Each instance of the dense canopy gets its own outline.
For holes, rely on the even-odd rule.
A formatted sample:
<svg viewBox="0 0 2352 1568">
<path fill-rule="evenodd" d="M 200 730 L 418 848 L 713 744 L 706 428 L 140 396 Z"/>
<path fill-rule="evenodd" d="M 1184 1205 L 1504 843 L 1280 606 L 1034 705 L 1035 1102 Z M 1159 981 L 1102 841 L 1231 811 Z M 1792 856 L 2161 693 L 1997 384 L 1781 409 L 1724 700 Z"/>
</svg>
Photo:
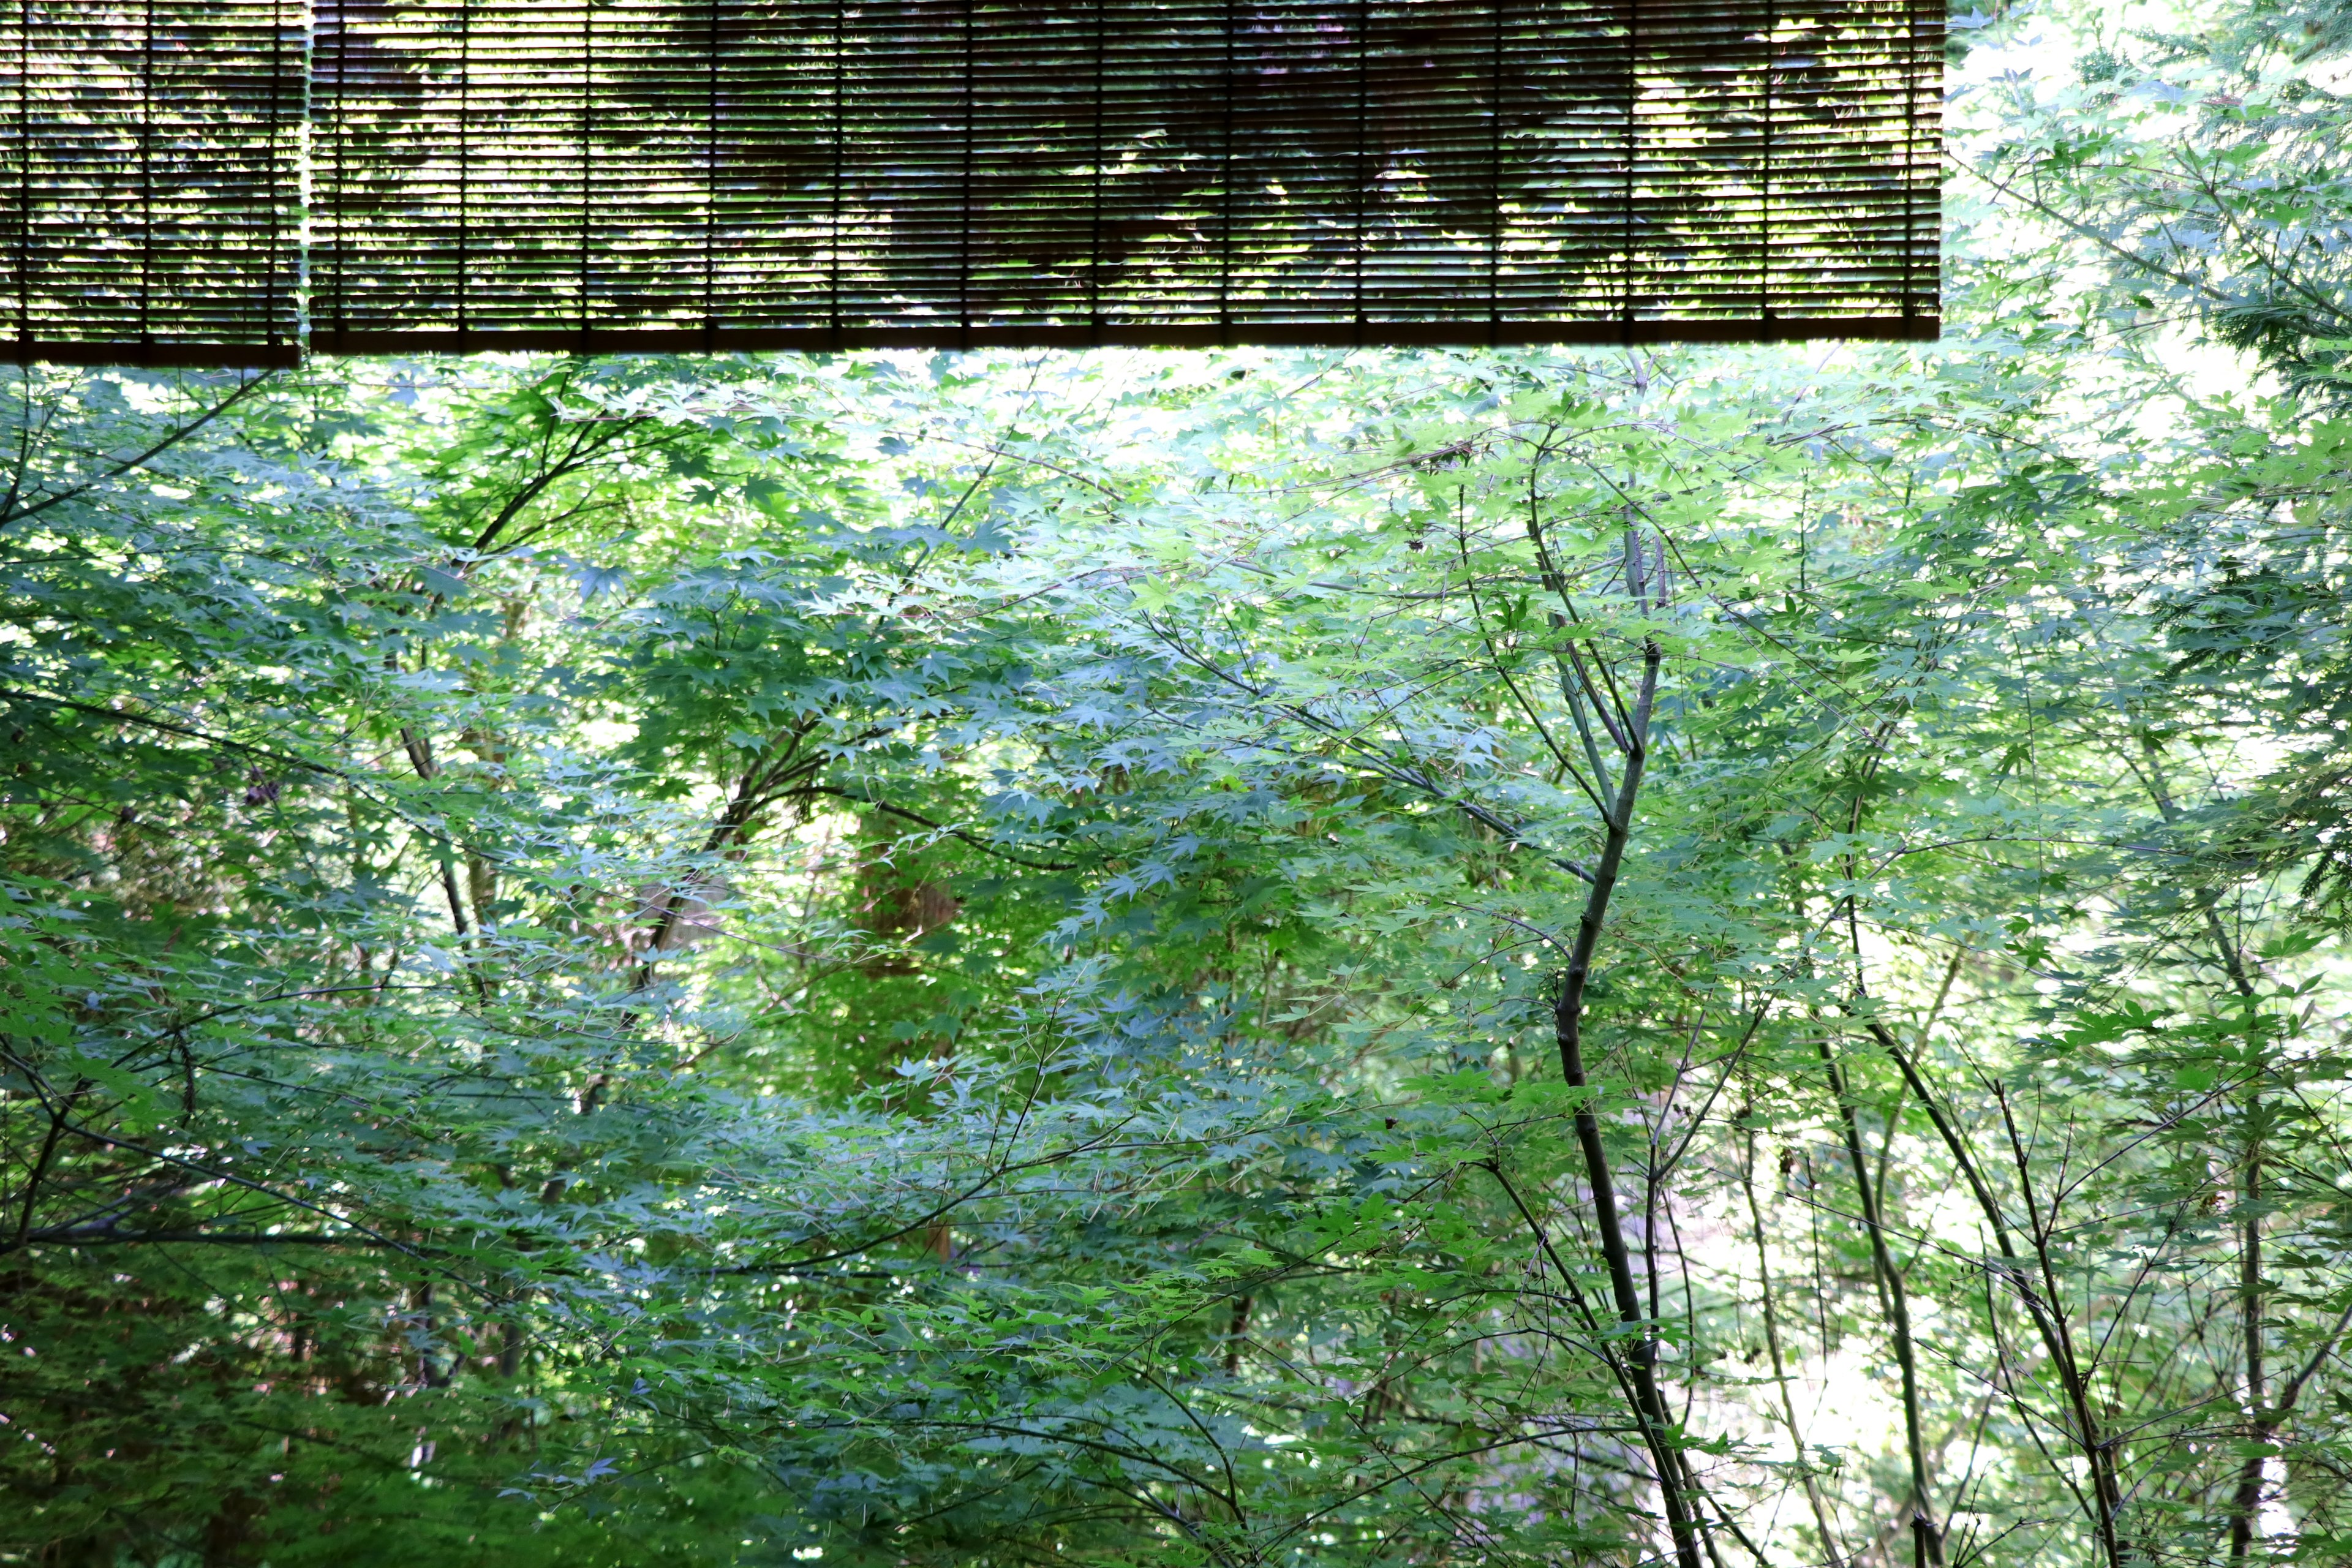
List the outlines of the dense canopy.
<svg viewBox="0 0 2352 1568">
<path fill-rule="evenodd" d="M 2352 1076 L 2344 934 L 2352 912 L 2351 10 L 2257 0 L 2224 13 L 2020 11 L 1957 30 L 1945 341 L 1935 345 L 354 360 L 264 373 L 26 367 L 0 388 L 0 1561 L 77 1568 L 1354 1565 L 2329 1563 L 2352 1544 Z"/>
</svg>

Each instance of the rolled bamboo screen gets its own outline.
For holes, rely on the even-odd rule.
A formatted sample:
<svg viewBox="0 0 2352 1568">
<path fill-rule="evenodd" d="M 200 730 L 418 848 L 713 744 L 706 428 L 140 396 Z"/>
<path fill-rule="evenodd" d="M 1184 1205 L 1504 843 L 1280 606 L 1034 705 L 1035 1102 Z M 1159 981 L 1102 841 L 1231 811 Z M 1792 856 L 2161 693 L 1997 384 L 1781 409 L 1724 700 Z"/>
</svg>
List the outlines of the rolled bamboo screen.
<svg viewBox="0 0 2352 1568">
<path fill-rule="evenodd" d="M 18 357 L 278 363 L 300 353 L 552 347 L 582 352 L 883 346 L 1585 342 L 1936 335 L 1942 12 L 1933 0 L 0 0 L 0 75 Z"/>
</svg>

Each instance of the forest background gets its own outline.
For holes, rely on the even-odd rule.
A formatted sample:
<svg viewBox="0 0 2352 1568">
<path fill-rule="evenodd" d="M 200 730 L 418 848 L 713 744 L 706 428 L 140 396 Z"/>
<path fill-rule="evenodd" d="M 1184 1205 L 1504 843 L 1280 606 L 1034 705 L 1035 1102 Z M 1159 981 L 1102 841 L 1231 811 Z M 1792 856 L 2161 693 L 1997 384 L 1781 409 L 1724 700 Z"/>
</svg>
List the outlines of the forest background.
<svg viewBox="0 0 2352 1568">
<path fill-rule="evenodd" d="M 1338 1564 L 2322 1562 L 2351 1553 L 2352 1058 L 2347 1056 L 2352 478 L 2352 10 L 2329 0 L 2178 16 L 2080 5 L 1956 19 L 1945 339 L 1900 348 L 328 362 L 268 376 L 25 369 L 7 380 L 0 577 L 0 1561 L 52 1564 Z"/>
</svg>

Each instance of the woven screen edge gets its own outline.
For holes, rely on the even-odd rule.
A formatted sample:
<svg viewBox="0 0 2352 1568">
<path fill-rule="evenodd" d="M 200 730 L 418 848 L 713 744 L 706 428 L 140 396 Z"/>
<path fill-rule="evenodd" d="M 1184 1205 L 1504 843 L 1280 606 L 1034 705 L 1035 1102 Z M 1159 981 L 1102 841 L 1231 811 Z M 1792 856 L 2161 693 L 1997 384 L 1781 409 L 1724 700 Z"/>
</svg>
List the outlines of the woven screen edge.
<svg viewBox="0 0 2352 1568">
<path fill-rule="evenodd" d="M 940 350 L 942 336 L 954 336 L 957 350 L 1204 349 L 1245 346 L 1312 349 L 1631 346 L 1838 341 L 1930 342 L 1940 338 L 1939 316 L 1615 322 L 1505 322 L 1493 329 L 1454 323 L 1372 322 L 1360 330 L 1343 326 L 1258 326 L 1238 334 L 1214 327 L 1100 328 L 1044 324 L 941 329 L 712 329 L 476 331 L 313 331 L 311 352 L 331 356 L 548 352 L 592 354 Z"/>
</svg>

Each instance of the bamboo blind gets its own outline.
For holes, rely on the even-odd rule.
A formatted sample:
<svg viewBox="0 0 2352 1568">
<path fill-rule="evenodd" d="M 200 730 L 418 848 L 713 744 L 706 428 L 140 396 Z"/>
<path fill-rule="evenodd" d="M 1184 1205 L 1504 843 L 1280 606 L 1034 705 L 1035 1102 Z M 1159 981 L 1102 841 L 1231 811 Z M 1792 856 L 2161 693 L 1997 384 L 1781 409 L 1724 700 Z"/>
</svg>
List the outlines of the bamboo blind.
<svg viewBox="0 0 2352 1568">
<path fill-rule="evenodd" d="M 1258 342 L 1315 344 L 1932 337 L 1937 327 L 1940 0 L 0 0 L 19 356 L 266 363 L 298 353 L 534 348 L 604 351 Z"/>
</svg>

